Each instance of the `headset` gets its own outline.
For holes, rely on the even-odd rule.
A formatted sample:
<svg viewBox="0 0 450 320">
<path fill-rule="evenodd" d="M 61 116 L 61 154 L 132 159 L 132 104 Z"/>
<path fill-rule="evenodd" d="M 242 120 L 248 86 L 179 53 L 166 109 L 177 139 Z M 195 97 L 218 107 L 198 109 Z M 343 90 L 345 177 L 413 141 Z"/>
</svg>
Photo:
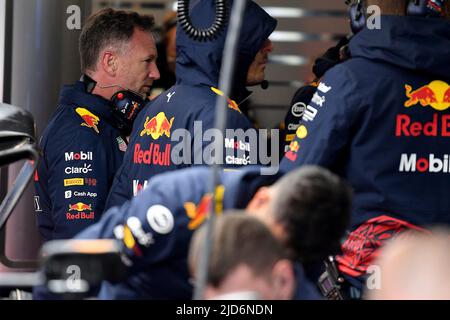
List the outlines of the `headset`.
<svg viewBox="0 0 450 320">
<path fill-rule="evenodd" d="M 224 29 L 225 25 L 228 15 L 229 10 L 228 5 L 229 5 L 227 0 L 215 0 L 216 12 L 215 16 L 215 20 L 209 28 L 205 29 L 200 29 L 194 26 L 193 25 L 189 16 L 190 6 L 190 0 L 179 0 L 178 3 L 178 14 L 177 14 L 180 25 L 190 38 L 201 42 L 206 41 L 210 41 L 216 39 Z"/>
<path fill-rule="evenodd" d="M 139 113 L 150 100 L 144 97 L 140 94 L 134 91 L 124 88 L 119 85 L 115 85 L 101 86 L 94 80 L 85 74 L 82 74 L 80 81 L 85 85 L 86 92 L 92 93 L 97 85 L 101 88 L 118 87 L 122 89 L 122 90 L 116 92 L 110 99 L 112 106 L 112 113 L 118 128 L 126 137 L 131 134 L 133 123 Z"/>
<path fill-rule="evenodd" d="M 445 4 L 448 0 L 405 0 L 407 4 L 407 10 L 406 15 L 409 16 L 436 17 L 441 17 L 443 13 L 443 9 Z M 360 31 L 365 27 L 366 23 L 365 0 L 346 0 L 346 4 L 350 6 L 350 10 L 349 11 L 351 28 L 354 34 L 358 33 Z"/>
</svg>

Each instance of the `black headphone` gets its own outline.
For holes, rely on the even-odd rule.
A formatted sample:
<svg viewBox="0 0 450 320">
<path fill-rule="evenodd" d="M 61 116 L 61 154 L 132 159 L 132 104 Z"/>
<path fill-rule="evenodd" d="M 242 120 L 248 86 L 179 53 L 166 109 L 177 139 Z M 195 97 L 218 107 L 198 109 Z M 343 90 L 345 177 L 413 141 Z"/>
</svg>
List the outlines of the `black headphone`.
<svg viewBox="0 0 450 320">
<path fill-rule="evenodd" d="M 411 16 L 434 17 L 441 17 L 443 13 L 443 8 L 445 4 L 448 0 L 406 0 L 407 4 L 407 8 L 406 15 Z M 366 23 L 365 0 L 346 0 L 346 4 L 350 6 L 350 10 L 349 11 L 351 28 L 354 34 L 358 33 L 360 31 L 365 27 Z"/>
<path fill-rule="evenodd" d="M 133 123 L 139 113 L 149 101 L 147 98 L 143 98 L 139 93 L 123 88 L 123 90 L 117 91 L 110 99 L 112 106 L 112 114 L 117 124 L 117 126 L 121 133 L 127 136 L 131 134 Z M 84 83 L 86 92 L 91 93 L 97 85 L 97 82 L 88 76 L 84 74 L 81 77 L 80 81 Z M 112 85 L 107 87 L 113 87 Z"/>
</svg>

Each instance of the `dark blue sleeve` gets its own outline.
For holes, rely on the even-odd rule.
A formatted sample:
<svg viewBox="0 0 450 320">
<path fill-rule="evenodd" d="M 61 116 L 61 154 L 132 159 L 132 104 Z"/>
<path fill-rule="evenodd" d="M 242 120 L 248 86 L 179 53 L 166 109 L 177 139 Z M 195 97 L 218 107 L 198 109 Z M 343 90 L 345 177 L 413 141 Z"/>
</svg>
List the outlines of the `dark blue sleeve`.
<svg viewBox="0 0 450 320">
<path fill-rule="evenodd" d="M 125 256 L 134 271 L 145 265 L 157 263 L 176 255 L 184 249 L 175 243 L 184 237 L 189 238 L 192 232 L 187 227 L 189 221 L 183 210 L 183 204 L 180 199 L 180 195 L 174 194 L 173 189 L 176 185 L 175 175 L 172 174 L 169 178 L 165 174 L 153 177 L 148 183 L 148 187 L 131 200 L 126 202 L 121 206 L 114 207 L 105 212 L 101 220 L 78 235 L 76 239 L 116 239 L 120 241 Z"/>
<path fill-rule="evenodd" d="M 38 182 L 36 190 L 40 199 L 48 199 L 44 207 L 45 211 L 39 213 L 37 217 L 38 223 L 41 233 L 45 240 L 56 239 L 69 239 L 90 225 L 98 221 L 103 211 L 110 183 L 110 177 L 108 161 L 111 161 L 112 152 L 97 134 L 84 130 L 75 130 L 57 131 L 48 137 L 44 150 L 44 158 L 38 170 L 38 177 L 40 173 L 45 181 Z"/>
<path fill-rule="evenodd" d="M 339 65 L 329 71 L 319 85 L 311 101 L 307 106 L 304 112 L 301 125 L 297 129 L 295 138 L 291 143 L 280 164 L 280 169 L 285 172 L 292 170 L 306 164 L 314 164 L 332 169 L 345 150 L 345 148 L 350 142 L 352 127 L 355 123 L 362 109 L 361 98 L 362 92 L 357 92 L 356 87 L 357 83 L 352 78 L 347 70 Z"/>
<path fill-rule="evenodd" d="M 105 211 L 115 206 L 119 206 L 126 202 L 127 200 L 131 199 L 133 195 L 129 187 L 128 176 L 129 169 L 130 163 L 127 159 L 128 154 L 126 154 L 123 162 L 116 174 L 111 188 L 108 195 L 105 206 Z"/>
</svg>

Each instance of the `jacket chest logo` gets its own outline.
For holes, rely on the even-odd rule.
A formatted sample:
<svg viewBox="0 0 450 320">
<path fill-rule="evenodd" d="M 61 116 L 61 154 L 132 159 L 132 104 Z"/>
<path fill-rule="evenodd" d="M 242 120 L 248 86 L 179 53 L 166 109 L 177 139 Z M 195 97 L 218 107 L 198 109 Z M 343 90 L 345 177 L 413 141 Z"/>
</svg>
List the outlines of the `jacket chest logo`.
<svg viewBox="0 0 450 320">
<path fill-rule="evenodd" d="M 100 120 L 98 116 L 95 115 L 88 110 L 80 107 L 75 110 L 78 115 L 83 119 L 84 123 L 81 124 L 81 126 L 85 126 L 89 128 L 92 128 L 97 134 L 99 133 L 98 126 Z"/>
</svg>

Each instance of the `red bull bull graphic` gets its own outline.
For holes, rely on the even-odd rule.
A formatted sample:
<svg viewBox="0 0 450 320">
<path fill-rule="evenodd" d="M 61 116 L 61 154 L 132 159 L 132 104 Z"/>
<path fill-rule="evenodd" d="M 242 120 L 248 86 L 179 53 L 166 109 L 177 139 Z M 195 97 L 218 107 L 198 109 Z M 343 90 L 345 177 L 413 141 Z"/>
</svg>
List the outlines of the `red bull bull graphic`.
<svg viewBox="0 0 450 320">
<path fill-rule="evenodd" d="M 80 107 L 75 110 L 80 117 L 85 121 L 81 125 L 81 126 L 85 126 L 94 129 L 95 133 L 99 133 L 98 127 L 99 121 L 99 117 L 98 117 L 86 109 Z"/>
<path fill-rule="evenodd" d="M 431 106 L 434 110 L 443 111 L 450 107 L 450 86 L 445 82 L 439 80 L 435 80 L 430 83 L 415 90 L 408 84 L 405 85 L 407 100 L 404 105 L 406 107 L 410 107 L 419 104 L 423 107 Z"/>
<path fill-rule="evenodd" d="M 233 100 L 232 100 L 228 97 L 226 97 L 222 91 L 214 87 L 211 87 L 211 90 L 216 94 L 220 96 L 222 96 L 226 98 L 228 105 L 229 108 L 236 111 L 240 113 L 242 113 L 242 112 L 239 108 L 238 104 Z"/>
<path fill-rule="evenodd" d="M 184 204 L 187 216 L 191 219 L 188 225 L 188 230 L 196 230 L 200 226 L 201 226 L 207 217 L 210 211 L 210 207 L 212 198 L 212 194 L 205 194 L 198 205 L 192 202 L 188 202 Z M 223 204 L 222 206 L 224 193 L 225 190 L 223 185 L 217 187 L 217 194 L 216 211 L 217 215 L 221 214 L 223 210 Z"/>
<path fill-rule="evenodd" d="M 90 204 L 88 205 L 81 202 L 71 205 L 69 203 L 69 212 L 66 213 L 66 220 L 94 220 L 95 218 L 95 214 L 92 210 L 92 205 Z M 74 211 L 77 213 L 69 213 L 72 212 Z M 85 212 L 88 211 L 90 212 Z"/>
<path fill-rule="evenodd" d="M 81 202 L 79 202 L 73 205 L 69 205 L 69 211 L 76 211 L 80 212 L 88 210 L 92 210 L 92 208 L 91 204 L 88 205 Z"/>
<path fill-rule="evenodd" d="M 141 131 L 140 136 L 143 137 L 144 135 L 151 136 L 155 141 L 164 135 L 170 139 L 172 124 L 173 126 L 174 116 L 169 121 L 164 112 L 159 112 L 155 117 L 151 118 L 147 117 L 144 125 L 144 129 Z"/>
<path fill-rule="evenodd" d="M 288 152 L 285 155 L 286 158 L 293 162 L 296 161 L 300 147 L 300 145 L 299 141 L 295 140 L 290 143 Z M 306 138 L 308 134 L 308 132 L 307 128 L 303 125 L 299 126 L 299 127 L 296 132 L 296 137 L 300 140 L 302 140 Z"/>
</svg>

